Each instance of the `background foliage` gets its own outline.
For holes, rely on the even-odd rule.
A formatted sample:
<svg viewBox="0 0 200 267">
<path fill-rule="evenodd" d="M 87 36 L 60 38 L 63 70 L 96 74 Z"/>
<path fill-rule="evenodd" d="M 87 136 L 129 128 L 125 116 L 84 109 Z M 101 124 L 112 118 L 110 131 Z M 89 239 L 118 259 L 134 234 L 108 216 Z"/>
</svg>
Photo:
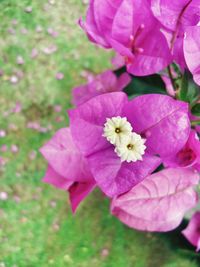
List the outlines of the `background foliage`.
<svg viewBox="0 0 200 267">
<path fill-rule="evenodd" d="M 77 25 L 77 20 L 85 11 L 87 1 L 73 0 L 37 0 L 33 1 L 23 0 L 0 0 L 0 126 L 0 267 L 45 267 L 49 266 L 60 267 L 66 266 L 81 267 L 91 266 L 98 267 L 197 267 L 200 258 L 181 236 L 179 231 L 165 234 L 153 234 L 137 232 L 124 226 L 115 218 L 109 214 L 109 201 L 97 190 L 82 204 L 75 216 L 72 215 L 67 202 L 67 194 L 40 182 L 45 170 L 46 164 L 38 152 L 38 148 L 54 134 L 56 130 L 67 125 L 66 109 L 71 108 L 70 95 L 72 87 L 84 82 L 88 72 L 98 73 L 109 67 L 111 54 L 91 45 Z"/>
</svg>

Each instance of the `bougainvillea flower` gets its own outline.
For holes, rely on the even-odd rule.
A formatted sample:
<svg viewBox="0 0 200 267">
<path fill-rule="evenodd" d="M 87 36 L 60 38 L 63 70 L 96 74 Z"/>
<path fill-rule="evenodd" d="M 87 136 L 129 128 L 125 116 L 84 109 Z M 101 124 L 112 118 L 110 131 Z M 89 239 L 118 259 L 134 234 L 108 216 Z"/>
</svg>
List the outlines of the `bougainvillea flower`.
<svg viewBox="0 0 200 267">
<path fill-rule="evenodd" d="M 199 86 L 200 84 L 200 37 L 199 39 L 200 33 L 200 26 L 195 26 L 191 27 L 188 27 L 186 31 L 186 35 L 184 41 L 184 53 L 186 62 L 189 69 L 193 75 L 194 80 Z"/>
<path fill-rule="evenodd" d="M 189 224 L 186 229 L 182 231 L 182 233 L 185 237 L 192 245 L 197 247 L 196 251 L 199 251 L 200 249 L 200 212 L 196 212 L 191 219 L 189 223 Z"/>
<path fill-rule="evenodd" d="M 73 110 L 69 111 L 70 121 L 70 127 L 73 139 L 76 144 L 85 157 L 87 157 L 90 169 L 98 185 L 106 195 L 112 197 L 126 192 L 155 170 L 161 162 L 159 156 L 169 156 L 177 153 L 186 144 L 190 131 L 190 124 L 188 116 L 188 104 L 181 101 L 177 101 L 168 96 L 156 94 L 143 95 L 135 98 L 129 101 L 125 93 L 121 92 L 105 94 L 93 98 L 87 102 Z M 139 153 L 141 159 L 134 162 L 123 161 L 116 152 L 118 143 L 111 144 L 109 135 L 106 139 L 106 123 L 112 119 L 113 127 L 113 135 L 119 134 L 123 136 L 123 131 L 127 129 L 127 123 L 131 124 L 133 132 L 141 136 L 138 140 L 139 144 L 135 147 L 134 142 L 126 146 L 134 153 Z M 113 118 L 121 118 L 115 126 Z M 146 149 L 140 147 L 144 144 L 143 139 L 145 139 L 145 143 Z M 116 138 L 111 140 L 117 140 Z"/>
<path fill-rule="evenodd" d="M 163 0 L 152 0 L 151 3 L 152 10 L 157 19 L 168 29 L 175 31 L 177 30 L 177 27 L 185 27 L 193 25 L 196 25 L 199 21 L 199 13 L 198 15 L 200 1 L 198 0 L 181 0 L 177 1 Z"/>
<path fill-rule="evenodd" d="M 171 33 L 170 44 L 169 43 L 174 60 L 184 69 L 186 65 L 183 52 L 183 41 L 185 32 L 188 26 L 192 26 L 197 25 L 200 19 L 200 13 L 199 15 L 200 7 L 200 0 L 182 0 L 178 1 L 162 0 L 151 0 L 151 4 L 154 15 L 160 22 L 169 31 L 168 34 Z"/>
<path fill-rule="evenodd" d="M 71 136 L 69 128 L 63 128 L 58 131 L 49 142 L 42 147 L 40 151 L 48 163 L 48 167 L 45 175 L 43 181 L 63 190 L 68 190 L 70 195 L 72 210 L 75 211 L 80 202 L 92 191 L 96 184 L 90 171 L 88 167 L 87 161 L 82 155 L 75 145 Z"/>
<path fill-rule="evenodd" d="M 149 1 L 147 0 L 118 0 L 114 2 L 111 0 L 91 0 L 86 18 L 86 22 L 80 21 L 80 24 L 87 34 L 90 40 L 107 48 L 113 48 L 125 58 L 128 72 L 140 76 L 155 73 L 165 68 L 171 61 L 171 57 L 168 45 L 164 35 L 160 32 L 161 24 L 155 18 L 152 13 Z"/>
<path fill-rule="evenodd" d="M 118 79 L 117 77 L 112 71 L 108 70 L 94 78 L 90 83 L 85 85 L 74 88 L 72 93 L 73 95 L 73 103 L 77 106 L 81 104 L 98 95 L 106 93 L 118 91 L 122 91 L 130 82 L 131 80 L 130 76 L 126 73 L 122 74 Z"/>
<path fill-rule="evenodd" d="M 145 231 L 154 231 L 161 232 L 169 231 L 177 227 L 181 222 L 186 211 L 195 206 L 198 200 L 197 194 L 193 188 L 199 181 L 199 174 L 193 170 L 180 168 L 176 168 L 174 169 L 166 169 L 149 176 L 133 188 L 127 193 L 113 199 L 111 207 L 111 212 L 125 224 L 132 228 Z"/>
<path fill-rule="evenodd" d="M 198 170 L 200 170 L 200 142 L 198 136 L 194 130 L 192 130 L 190 134 L 189 138 L 186 144 L 177 154 L 170 158 L 163 160 L 166 166 L 171 167 L 192 167 Z"/>
</svg>

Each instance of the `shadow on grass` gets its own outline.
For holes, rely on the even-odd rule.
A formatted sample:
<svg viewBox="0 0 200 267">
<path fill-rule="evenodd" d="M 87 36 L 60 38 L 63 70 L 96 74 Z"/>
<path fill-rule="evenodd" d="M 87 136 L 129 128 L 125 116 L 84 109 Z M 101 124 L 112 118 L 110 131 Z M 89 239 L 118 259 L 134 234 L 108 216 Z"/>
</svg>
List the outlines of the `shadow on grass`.
<svg viewBox="0 0 200 267">
<path fill-rule="evenodd" d="M 198 260 L 200 264 L 200 254 L 196 252 L 195 251 L 195 247 L 190 244 L 187 240 L 181 233 L 187 226 L 188 224 L 188 220 L 184 219 L 179 227 L 174 230 L 167 233 L 159 234 L 163 236 L 163 238 L 167 240 L 171 246 L 172 246 L 176 249 L 182 254 L 188 256 L 192 259 L 198 259 Z"/>
</svg>

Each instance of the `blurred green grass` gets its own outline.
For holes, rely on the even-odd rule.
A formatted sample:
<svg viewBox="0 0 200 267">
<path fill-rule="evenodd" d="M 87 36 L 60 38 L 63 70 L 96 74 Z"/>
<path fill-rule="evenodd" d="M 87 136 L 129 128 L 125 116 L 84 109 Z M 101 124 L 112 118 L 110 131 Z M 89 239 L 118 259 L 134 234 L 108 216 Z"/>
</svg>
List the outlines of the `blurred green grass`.
<svg viewBox="0 0 200 267">
<path fill-rule="evenodd" d="M 7 199 L 0 201 L 0 266 L 13 267 L 44 267 L 48 266 L 61 267 L 65 266 L 82 267 L 178 267 L 197 267 L 199 263 L 199 256 L 195 253 L 194 249 L 183 244 L 184 240 L 177 232 L 170 234 L 156 234 L 142 233 L 129 229 L 109 214 L 109 201 L 97 190 L 82 204 L 75 216 L 72 216 L 68 203 L 66 194 L 42 183 L 41 179 L 45 170 L 46 164 L 38 152 L 38 148 L 52 136 L 58 128 L 65 127 L 68 122 L 65 110 L 71 106 L 70 101 L 71 88 L 84 82 L 85 71 L 97 73 L 109 67 L 111 54 L 94 46 L 90 43 L 77 25 L 78 18 L 84 14 L 86 6 L 78 0 L 68 0 L 52 1 L 0 0 L 0 70 L 4 71 L 0 74 L 0 130 L 6 130 L 6 136 L 0 139 L 0 147 L 5 144 L 9 147 L 7 152 L 0 151 L 0 155 L 6 162 L 5 166 L 0 166 L 0 192 L 7 192 Z M 43 133 L 27 128 L 27 123 L 36 122 L 49 131 Z M 19 113 L 7 112 L 15 107 L 16 103 L 21 103 L 22 109 Z M 58 50 L 49 55 L 45 54 L 44 50 L 53 46 Z M 54 112 L 55 105 L 59 105 L 63 110 L 59 113 Z M 20 65 L 16 62 L 20 55 L 23 59 L 25 64 Z M 60 72 L 64 74 L 64 78 L 59 80 L 54 77 Z M 17 145 L 19 151 L 15 153 L 11 152 L 12 145 Z M 31 58 L 32 49 L 37 50 L 38 54 L 35 58 Z M 59 35 L 54 37 L 47 32 L 56 31 Z M 13 76 L 19 80 L 15 83 L 11 82 Z M 31 158 L 31 153 L 36 153 L 36 158 Z M 31 12 L 26 11 L 30 5 Z"/>
</svg>

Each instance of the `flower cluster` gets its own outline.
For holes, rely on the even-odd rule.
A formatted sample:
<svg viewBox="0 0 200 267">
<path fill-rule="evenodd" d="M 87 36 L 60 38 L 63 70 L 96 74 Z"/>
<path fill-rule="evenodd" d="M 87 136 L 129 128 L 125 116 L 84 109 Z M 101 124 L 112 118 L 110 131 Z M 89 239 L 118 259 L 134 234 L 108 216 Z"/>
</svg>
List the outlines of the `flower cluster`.
<svg viewBox="0 0 200 267">
<path fill-rule="evenodd" d="M 183 0 L 176 2 L 165 0 L 90 0 L 85 23 L 81 18 L 80 23 L 91 41 L 105 48 L 113 48 L 117 53 L 117 57 L 113 61 L 120 69 L 113 71 L 109 70 L 95 77 L 90 78 L 87 84 L 74 88 L 72 93 L 74 108 L 68 111 L 70 123 L 69 127 L 60 129 L 49 142 L 42 147 L 40 151 L 49 164 L 43 181 L 69 192 L 72 209 L 74 213 L 80 203 L 97 186 L 105 195 L 111 199 L 111 213 L 128 226 L 139 230 L 152 231 L 170 231 L 178 226 L 187 212 L 196 206 L 198 202 L 198 194 L 196 190 L 200 177 L 200 142 L 199 138 L 200 130 L 200 105 L 199 101 L 200 69 L 200 0 Z M 188 228 L 183 231 L 184 236 L 200 250 L 199 211 L 192 218 Z"/>
<path fill-rule="evenodd" d="M 192 72 L 195 81 L 200 85 L 200 28 L 199 24 L 200 18 L 200 0 L 181 0 L 177 2 L 168 0 L 119 0 L 115 1 L 111 0 L 91 0 L 87 14 L 86 22 L 80 21 L 80 25 L 86 32 L 91 41 L 106 48 L 112 48 L 123 57 L 129 73 L 141 76 L 159 72 L 174 61 L 179 64 L 182 69 L 187 68 Z"/>
<path fill-rule="evenodd" d="M 111 144 L 115 145 L 115 151 L 119 157 L 120 157 L 122 162 L 126 161 L 129 162 L 135 162 L 138 160 L 142 160 L 142 155 L 144 155 L 144 152 L 146 148 L 145 144 L 144 146 L 145 141 L 146 140 L 142 139 L 140 135 L 133 132 L 132 133 L 132 128 L 131 124 L 127 121 L 126 117 L 122 118 L 119 116 L 117 117 L 107 118 L 104 127 L 104 133 L 103 135 Z"/>
</svg>

